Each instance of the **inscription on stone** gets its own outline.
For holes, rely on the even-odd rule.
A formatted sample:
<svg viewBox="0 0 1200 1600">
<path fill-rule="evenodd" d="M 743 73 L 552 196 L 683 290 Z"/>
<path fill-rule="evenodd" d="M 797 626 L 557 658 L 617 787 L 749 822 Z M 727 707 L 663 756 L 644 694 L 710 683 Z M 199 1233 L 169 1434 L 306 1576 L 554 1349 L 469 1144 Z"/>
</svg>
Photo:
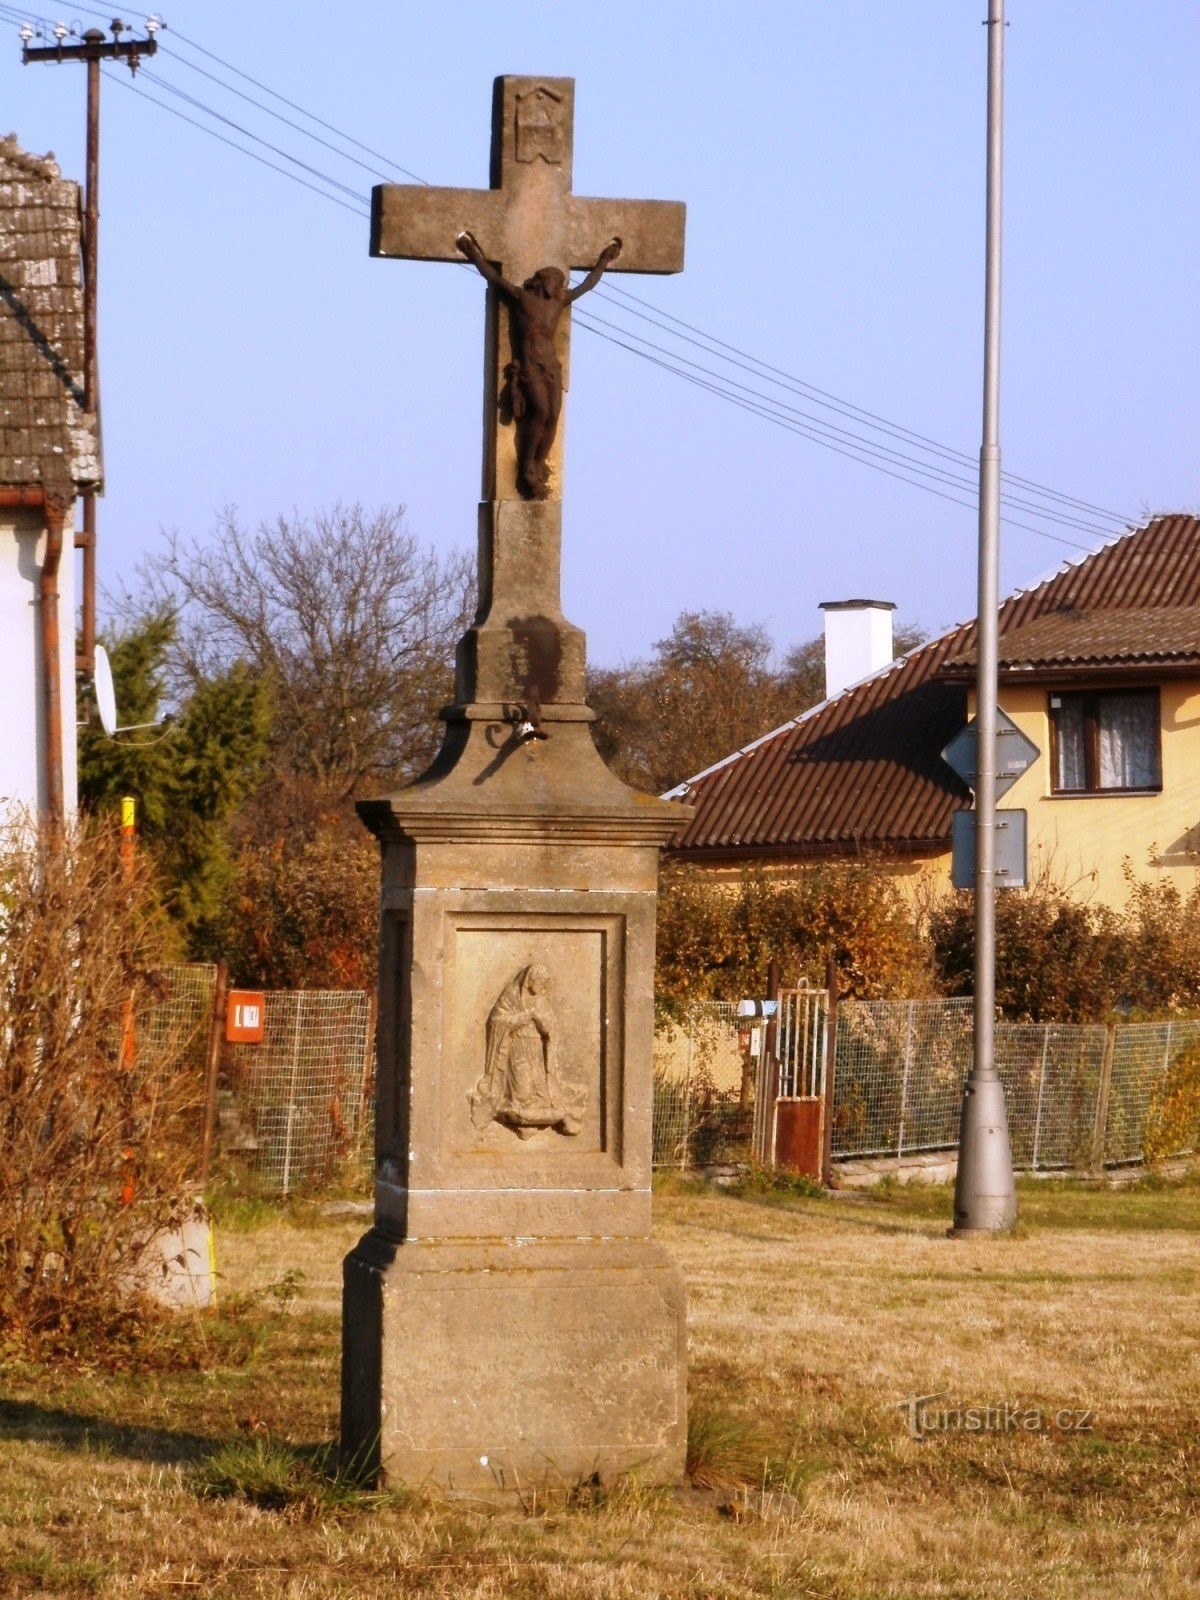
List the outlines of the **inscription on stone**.
<svg viewBox="0 0 1200 1600">
<path fill-rule="evenodd" d="M 561 165 L 564 154 L 563 100 L 561 95 L 547 86 L 540 85 L 516 97 L 516 129 L 515 152 L 517 161 L 527 163 L 540 159 L 552 165 Z"/>
<path fill-rule="evenodd" d="M 578 1135 L 588 1100 L 587 1088 L 563 1083 L 557 1068 L 558 1025 L 550 997 L 550 976 L 547 967 L 536 963 L 524 967 L 504 988 L 491 1009 L 486 1024 L 484 1073 L 469 1097 L 473 1124 L 482 1131 L 494 1120 L 511 1128 L 523 1140 L 551 1127 L 563 1135 Z"/>
</svg>

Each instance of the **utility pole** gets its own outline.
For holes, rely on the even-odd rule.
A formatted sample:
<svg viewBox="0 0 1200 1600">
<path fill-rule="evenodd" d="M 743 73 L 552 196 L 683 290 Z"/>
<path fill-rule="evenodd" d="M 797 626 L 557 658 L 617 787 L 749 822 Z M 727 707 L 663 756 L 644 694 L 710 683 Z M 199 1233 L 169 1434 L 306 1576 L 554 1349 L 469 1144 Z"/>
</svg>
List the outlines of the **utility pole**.
<svg viewBox="0 0 1200 1600">
<path fill-rule="evenodd" d="M 1004 0 L 988 0 L 986 260 L 983 436 L 980 460 L 976 712 L 977 734 L 974 1038 L 972 1067 L 964 1087 L 952 1235 L 1004 1230 L 1015 1225 L 1017 1207 L 1004 1093 L 995 1062 L 995 850 L 1000 491 L 1000 446 L 999 439 L 1002 173 Z"/>
<path fill-rule="evenodd" d="M 20 30 L 23 63 L 83 61 L 87 67 L 86 168 L 83 271 L 84 283 L 84 411 L 95 417 L 99 407 L 97 361 L 100 63 L 105 60 L 125 60 L 134 74 L 142 58 L 156 54 L 160 20 L 153 15 L 145 20 L 147 38 L 122 40 L 120 35 L 128 30 L 119 17 L 111 22 L 111 41 L 99 27 L 85 31 L 77 44 L 66 43 L 72 32 L 61 22 L 53 26 L 54 44 L 34 45 L 31 41 L 40 35 L 27 23 Z M 82 648 L 77 659 L 77 668 L 91 675 L 94 667 L 95 634 L 96 524 L 95 491 L 83 493 L 83 532 L 75 536 L 75 547 L 83 550 Z"/>
</svg>

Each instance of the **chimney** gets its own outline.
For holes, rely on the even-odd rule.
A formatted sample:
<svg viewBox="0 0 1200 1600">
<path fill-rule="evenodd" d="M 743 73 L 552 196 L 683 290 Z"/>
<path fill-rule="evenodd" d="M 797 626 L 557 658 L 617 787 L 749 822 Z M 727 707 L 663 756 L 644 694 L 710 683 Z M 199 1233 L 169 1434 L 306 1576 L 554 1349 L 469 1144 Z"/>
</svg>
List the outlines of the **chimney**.
<svg viewBox="0 0 1200 1600">
<path fill-rule="evenodd" d="M 864 599 L 820 603 L 825 615 L 825 655 L 826 699 L 830 698 L 893 661 L 892 618 L 894 603 Z"/>
</svg>

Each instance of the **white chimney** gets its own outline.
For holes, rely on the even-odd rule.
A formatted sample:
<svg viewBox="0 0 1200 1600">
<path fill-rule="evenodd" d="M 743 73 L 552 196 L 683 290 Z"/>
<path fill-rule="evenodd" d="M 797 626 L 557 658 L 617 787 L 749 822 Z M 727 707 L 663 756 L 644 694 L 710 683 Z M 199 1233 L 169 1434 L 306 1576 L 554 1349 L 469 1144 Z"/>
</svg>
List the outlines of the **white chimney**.
<svg viewBox="0 0 1200 1600">
<path fill-rule="evenodd" d="M 894 603 L 864 599 L 851 600 L 820 603 L 825 615 L 825 657 L 826 699 L 832 698 L 848 687 L 893 661 L 892 615 Z"/>
</svg>

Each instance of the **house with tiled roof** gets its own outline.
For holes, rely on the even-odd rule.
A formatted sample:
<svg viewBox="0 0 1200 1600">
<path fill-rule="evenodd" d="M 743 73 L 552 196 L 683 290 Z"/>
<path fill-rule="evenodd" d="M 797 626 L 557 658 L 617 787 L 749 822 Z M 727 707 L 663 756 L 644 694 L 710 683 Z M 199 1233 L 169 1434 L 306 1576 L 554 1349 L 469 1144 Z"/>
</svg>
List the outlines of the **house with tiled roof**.
<svg viewBox="0 0 1200 1600">
<path fill-rule="evenodd" d="M 1127 864 L 1137 878 L 1169 877 L 1186 893 L 1197 881 L 1200 868 L 1200 517 L 1158 516 L 1002 603 L 999 614 L 999 705 L 1041 752 L 999 803 L 1027 813 L 1029 869 L 1116 906 L 1128 896 Z M 832 685 L 827 700 L 670 791 L 695 809 L 670 846 L 672 856 L 729 871 L 753 863 L 781 870 L 808 860 L 870 856 L 908 878 L 927 875 L 948 885 L 953 814 L 971 806 L 971 795 L 940 755 L 972 713 L 976 628 L 973 619 L 895 661 L 863 660 L 859 681 Z M 845 639 L 856 624 L 864 640 L 891 608 L 865 600 L 827 608 L 827 663 L 846 660 Z"/>
<path fill-rule="evenodd" d="M 75 500 L 82 492 L 99 489 L 101 474 L 97 417 L 84 409 L 83 372 L 84 321 L 79 186 L 63 178 L 53 158 L 26 154 L 12 135 L 0 141 L 0 693 L 3 697 L 6 736 L 0 743 L 0 813 L 16 806 L 51 814 L 72 810 L 75 796 Z"/>
</svg>

